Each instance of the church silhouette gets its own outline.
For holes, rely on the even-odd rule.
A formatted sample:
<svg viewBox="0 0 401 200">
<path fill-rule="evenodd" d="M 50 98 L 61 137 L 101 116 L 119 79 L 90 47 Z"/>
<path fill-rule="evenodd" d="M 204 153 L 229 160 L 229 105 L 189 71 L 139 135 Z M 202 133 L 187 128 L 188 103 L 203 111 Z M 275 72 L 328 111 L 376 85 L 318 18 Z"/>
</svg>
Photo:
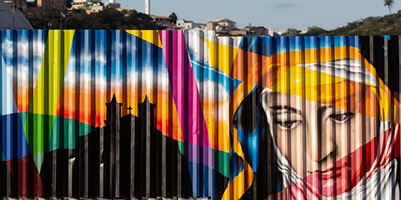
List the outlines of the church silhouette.
<svg viewBox="0 0 401 200">
<path fill-rule="evenodd" d="M 57 165 L 74 166 L 67 168 L 73 170 L 73 177 L 68 177 L 67 171 L 59 170 L 57 174 L 49 173 L 54 167 L 54 153 L 50 152 L 46 154 L 41 173 L 44 188 L 44 196 L 61 196 L 118 198 L 167 197 L 189 197 L 193 195 L 187 159 L 180 152 L 178 141 L 166 136 L 154 127 L 154 106 L 146 96 L 143 102 L 138 104 L 138 116 L 131 115 L 131 107 L 129 107 L 129 114 L 121 116 L 122 103 L 117 102 L 115 95 L 113 95 L 111 102 L 106 103 L 107 109 L 107 116 L 104 127 L 96 127 L 94 131 L 79 137 L 79 147 L 74 151 L 58 150 Z M 53 186 L 54 176 L 57 176 L 56 180 L 58 185 L 67 185 L 73 183 L 73 189 L 67 189 Z"/>
</svg>

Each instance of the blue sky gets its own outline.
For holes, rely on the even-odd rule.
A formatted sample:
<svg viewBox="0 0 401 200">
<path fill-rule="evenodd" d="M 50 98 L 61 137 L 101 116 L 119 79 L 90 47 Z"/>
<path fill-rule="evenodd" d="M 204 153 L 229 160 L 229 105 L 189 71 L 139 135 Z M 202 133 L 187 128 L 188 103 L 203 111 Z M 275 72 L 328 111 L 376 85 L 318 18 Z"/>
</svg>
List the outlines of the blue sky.
<svg viewBox="0 0 401 200">
<path fill-rule="evenodd" d="M 241 28 L 251 23 L 253 25 L 262 25 L 266 27 L 276 27 L 281 29 L 290 28 L 294 28 L 306 30 L 308 26 L 316 25 L 326 29 L 331 29 L 345 25 L 350 22 L 372 16 L 381 16 L 389 13 L 388 8 L 383 6 L 383 0 L 335 0 L 333 1 L 323 0 L 259 0 L 166 0 L 151 0 L 151 13 L 158 15 L 168 15 L 174 11 L 178 15 L 179 19 L 183 18 L 197 22 L 205 22 L 217 19 L 228 18 L 237 22 L 237 26 Z M 144 0 L 115 0 L 124 7 L 133 8 L 140 12 L 144 12 Z M 395 0 L 395 4 L 392 9 L 392 13 L 401 10 L 401 1 Z"/>
</svg>

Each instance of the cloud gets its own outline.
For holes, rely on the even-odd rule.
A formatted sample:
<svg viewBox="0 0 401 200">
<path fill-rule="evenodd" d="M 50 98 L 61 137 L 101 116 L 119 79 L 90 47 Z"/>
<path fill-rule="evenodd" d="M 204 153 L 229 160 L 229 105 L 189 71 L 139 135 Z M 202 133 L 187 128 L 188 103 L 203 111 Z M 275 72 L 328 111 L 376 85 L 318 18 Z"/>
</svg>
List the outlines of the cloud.
<svg viewBox="0 0 401 200">
<path fill-rule="evenodd" d="M 3 39 L 2 45 L 3 51 L 3 56 L 5 57 L 12 58 L 14 49 L 15 50 L 17 50 L 18 54 L 17 56 L 21 58 L 28 59 L 29 48 L 28 45 L 28 39 L 23 37 L 21 37 L 17 42 L 17 49 L 15 49 L 14 48 L 14 44 L 11 38 L 7 38 Z M 44 54 L 45 46 L 45 42 L 41 40 L 35 38 L 32 42 L 33 48 L 33 52 L 32 52 L 34 57 L 42 57 Z"/>
<path fill-rule="evenodd" d="M 225 89 L 223 85 L 213 81 L 208 80 L 206 81 L 200 82 L 201 86 L 204 88 L 200 87 L 199 90 L 203 90 L 203 98 L 208 101 L 210 102 L 214 102 L 215 100 L 216 94 L 217 96 L 218 101 L 228 101 L 229 99 L 229 95 L 227 91 Z"/>
<path fill-rule="evenodd" d="M 168 90 L 169 88 L 169 79 L 168 75 L 166 71 L 160 70 L 155 71 L 154 69 L 150 68 L 144 68 L 141 74 L 141 75 L 137 72 L 139 71 L 130 72 L 129 75 L 128 84 L 135 88 L 141 86 L 146 88 L 149 89 Z M 154 81 L 156 81 L 156 86 L 154 83 Z M 154 86 L 158 87 L 154 89 Z"/>
<path fill-rule="evenodd" d="M 10 81 L 17 78 L 18 76 L 18 79 L 17 80 L 19 85 L 24 85 L 22 86 L 28 87 L 28 80 L 29 76 L 28 69 L 24 67 L 24 68 L 19 67 L 21 68 L 6 67 L 6 71 L 8 75 L 11 80 Z M 16 73 L 14 77 L 14 69 Z"/>
<path fill-rule="evenodd" d="M 299 4 L 287 2 L 281 2 L 283 3 L 278 3 L 273 5 L 274 8 L 281 9 L 286 9 L 293 8 L 299 6 Z"/>
<path fill-rule="evenodd" d="M 80 78 L 78 86 L 76 84 L 76 79 L 78 78 L 77 73 L 73 70 L 68 70 L 64 78 L 64 80 L 65 86 L 73 88 L 76 87 L 80 87 L 82 89 L 90 90 L 91 88 L 92 81 L 97 81 L 95 82 L 96 86 L 96 89 L 99 89 L 106 90 L 106 83 L 107 85 L 106 77 L 97 74 L 93 76 L 89 73 L 81 72 L 79 78 Z"/>
</svg>

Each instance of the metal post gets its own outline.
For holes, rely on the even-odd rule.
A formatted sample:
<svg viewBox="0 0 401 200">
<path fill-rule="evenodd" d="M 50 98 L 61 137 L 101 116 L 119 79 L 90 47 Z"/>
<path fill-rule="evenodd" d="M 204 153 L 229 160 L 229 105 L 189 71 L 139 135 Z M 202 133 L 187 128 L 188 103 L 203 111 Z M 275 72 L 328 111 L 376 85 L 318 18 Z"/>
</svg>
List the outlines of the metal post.
<svg viewBox="0 0 401 200">
<path fill-rule="evenodd" d="M 62 14 L 63 10 L 61 6 L 60 9 L 60 20 L 59 27 L 60 25 L 60 30 L 62 30 L 62 22 L 63 12 Z"/>
<path fill-rule="evenodd" d="M 12 7 L 12 11 L 13 15 L 12 20 L 12 28 L 14 31 L 15 27 L 15 0 L 13 0 Z"/>
</svg>

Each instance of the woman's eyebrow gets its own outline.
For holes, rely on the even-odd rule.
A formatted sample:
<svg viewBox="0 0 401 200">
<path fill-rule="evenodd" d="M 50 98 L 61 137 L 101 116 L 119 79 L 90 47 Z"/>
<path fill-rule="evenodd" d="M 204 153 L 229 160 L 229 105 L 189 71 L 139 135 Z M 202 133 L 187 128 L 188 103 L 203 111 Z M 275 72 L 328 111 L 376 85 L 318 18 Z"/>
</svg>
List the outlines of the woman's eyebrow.
<svg viewBox="0 0 401 200">
<path fill-rule="evenodd" d="M 302 112 L 301 111 L 289 106 L 272 106 L 269 108 L 275 111 L 284 110 L 285 110 L 289 111 L 293 113 L 302 114 Z"/>
</svg>

